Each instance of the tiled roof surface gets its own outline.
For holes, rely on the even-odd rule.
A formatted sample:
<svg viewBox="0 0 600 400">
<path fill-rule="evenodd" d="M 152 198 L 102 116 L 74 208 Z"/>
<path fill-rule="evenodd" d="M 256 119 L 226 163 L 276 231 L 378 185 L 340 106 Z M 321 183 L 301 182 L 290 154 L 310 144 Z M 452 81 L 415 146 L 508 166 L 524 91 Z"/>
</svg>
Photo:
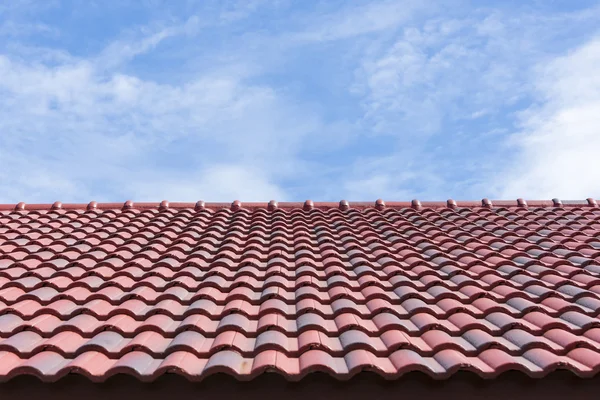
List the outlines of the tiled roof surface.
<svg viewBox="0 0 600 400">
<path fill-rule="evenodd" d="M 116 373 L 131 374 L 143 380 L 152 380 L 165 373 L 176 373 L 196 381 L 216 372 L 225 372 L 245 381 L 270 370 L 296 381 L 312 371 L 323 371 L 343 380 L 367 369 L 391 380 L 415 369 L 442 380 L 459 370 L 469 370 L 487 379 L 514 368 L 536 378 L 562 367 L 580 376 L 594 376 L 600 369 L 600 209 L 593 199 L 581 202 L 515 202 L 445 203 L 307 203 L 231 204 L 108 204 L 0 205 L 0 381 L 30 373 L 50 382 L 68 373 L 79 373 L 99 382 Z"/>
</svg>

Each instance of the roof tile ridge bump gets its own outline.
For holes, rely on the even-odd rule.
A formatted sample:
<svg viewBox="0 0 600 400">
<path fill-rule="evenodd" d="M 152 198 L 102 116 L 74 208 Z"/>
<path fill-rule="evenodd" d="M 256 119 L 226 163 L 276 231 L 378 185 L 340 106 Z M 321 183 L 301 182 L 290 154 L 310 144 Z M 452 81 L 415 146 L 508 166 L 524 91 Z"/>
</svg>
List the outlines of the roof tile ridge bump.
<svg viewBox="0 0 600 400">
<path fill-rule="evenodd" d="M 554 208 L 583 207 L 598 208 L 598 201 L 592 197 L 584 200 L 561 200 L 556 198 L 549 200 L 525 200 L 521 198 L 514 200 L 490 200 L 485 198 L 480 201 L 460 200 L 449 199 L 445 201 L 422 201 L 415 199 L 408 201 L 386 201 L 379 199 L 373 202 L 342 200 L 338 202 L 321 202 L 310 200 L 302 202 L 281 202 L 274 200 L 266 202 L 243 202 L 236 200 L 230 203 L 226 202 L 206 202 L 201 200 L 194 202 L 172 202 L 165 200 L 158 202 L 134 202 L 130 200 L 123 202 L 103 202 L 91 201 L 87 204 L 81 203 L 64 203 L 57 201 L 50 203 L 32 203 L 20 202 L 16 204 L 0 204 L 0 211 L 16 211 L 85 210 L 143 210 L 154 209 L 162 211 L 172 209 L 189 209 L 198 211 L 206 209 L 213 210 L 228 209 L 234 211 L 245 209 L 250 210 L 263 209 L 268 211 L 297 209 L 307 211 L 315 209 L 336 209 L 344 211 L 351 209 L 375 209 L 380 211 L 386 209 L 412 209 L 416 210 L 446 208 L 452 209 L 461 208 L 485 208 L 489 209 L 505 207 L 524 208 Z"/>
</svg>

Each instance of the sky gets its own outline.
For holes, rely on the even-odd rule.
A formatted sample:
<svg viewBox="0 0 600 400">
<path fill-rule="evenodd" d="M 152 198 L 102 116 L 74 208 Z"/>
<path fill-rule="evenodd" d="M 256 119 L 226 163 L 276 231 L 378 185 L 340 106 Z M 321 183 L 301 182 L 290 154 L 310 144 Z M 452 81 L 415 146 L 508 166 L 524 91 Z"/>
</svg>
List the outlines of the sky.
<svg viewBox="0 0 600 400">
<path fill-rule="evenodd" d="M 0 0 L 0 203 L 32 203 L 108 201 L 271 201 L 397 200 L 562 199 L 600 198 L 600 1 L 568 0 L 519 1 L 307 0 L 200 0 Z"/>
</svg>

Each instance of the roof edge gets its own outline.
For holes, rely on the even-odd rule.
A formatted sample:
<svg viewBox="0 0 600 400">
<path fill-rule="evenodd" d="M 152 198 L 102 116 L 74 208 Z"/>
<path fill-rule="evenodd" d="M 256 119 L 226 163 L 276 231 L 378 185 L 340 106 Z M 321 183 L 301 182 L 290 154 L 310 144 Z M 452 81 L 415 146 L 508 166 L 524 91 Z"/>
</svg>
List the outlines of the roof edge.
<svg viewBox="0 0 600 400">
<path fill-rule="evenodd" d="M 143 210 L 154 209 L 162 210 L 171 209 L 194 209 L 198 211 L 205 209 L 215 210 L 222 209 L 230 209 L 234 211 L 241 209 L 253 210 L 260 209 L 265 209 L 269 210 L 282 209 L 288 210 L 297 209 L 309 210 L 314 209 L 338 209 L 342 210 L 374 208 L 380 210 L 388 208 L 399 209 L 405 208 L 420 209 L 459 208 L 499 208 L 514 207 L 525 208 L 532 207 L 536 208 L 543 207 L 598 207 L 598 202 L 591 197 L 584 200 L 531 200 L 527 201 L 520 198 L 516 200 L 490 200 L 485 198 L 480 201 L 458 201 L 451 199 L 444 201 L 420 201 L 415 199 L 411 201 L 386 201 L 379 199 L 374 202 L 341 200 L 340 202 L 314 202 L 310 199 L 303 202 L 278 202 L 274 200 L 267 202 L 253 202 L 243 203 L 236 199 L 233 203 L 219 202 L 169 202 L 165 200 L 158 202 L 143 202 L 137 203 L 130 200 L 123 203 L 110 202 L 100 203 L 93 201 L 87 204 L 79 203 L 63 203 L 59 202 L 39 204 L 29 204 L 22 202 L 15 204 L 0 204 L 0 211 L 31 211 L 54 210 L 108 210 L 120 209 L 124 210 L 131 209 Z"/>
</svg>

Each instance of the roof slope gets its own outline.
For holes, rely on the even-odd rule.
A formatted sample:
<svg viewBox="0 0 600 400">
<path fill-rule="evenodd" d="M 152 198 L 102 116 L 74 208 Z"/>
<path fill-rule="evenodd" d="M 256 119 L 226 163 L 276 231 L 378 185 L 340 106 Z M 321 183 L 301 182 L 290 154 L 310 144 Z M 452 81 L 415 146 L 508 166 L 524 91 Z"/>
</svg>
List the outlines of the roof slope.
<svg viewBox="0 0 600 400">
<path fill-rule="evenodd" d="M 296 381 L 312 371 L 323 371 L 344 380 L 363 370 L 375 371 L 389 380 L 416 369 L 441 380 L 460 370 L 469 370 L 488 379 L 512 368 L 538 378 L 560 367 L 582 376 L 594 376 L 600 369 L 600 210 L 592 199 L 582 202 L 545 202 L 419 203 L 329 203 L 209 204 L 154 204 L 24 205 L 0 205 L 0 380 L 29 373 L 51 382 L 68 373 L 80 373 L 100 382 L 117 373 L 128 373 L 150 381 L 165 373 L 177 373 L 196 381 L 216 372 L 225 372 L 245 381 L 270 370 Z"/>
</svg>

